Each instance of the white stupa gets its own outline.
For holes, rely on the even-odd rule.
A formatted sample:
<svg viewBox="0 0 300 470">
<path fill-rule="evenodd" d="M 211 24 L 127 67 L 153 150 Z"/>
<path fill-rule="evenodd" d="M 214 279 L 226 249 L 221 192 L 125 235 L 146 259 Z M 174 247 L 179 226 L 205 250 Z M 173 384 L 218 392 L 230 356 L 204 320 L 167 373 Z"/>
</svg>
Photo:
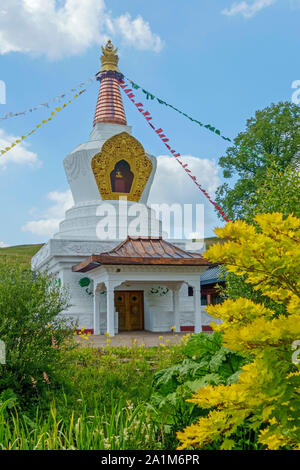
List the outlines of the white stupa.
<svg viewBox="0 0 300 470">
<path fill-rule="evenodd" d="M 108 40 L 101 57 L 102 66 L 97 75 L 100 87 L 93 126 L 89 141 L 78 146 L 64 159 L 64 167 L 75 205 L 67 211 L 57 234 L 32 258 L 32 269 L 37 270 L 47 270 L 54 275 L 61 284 L 69 288 L 71 296 L 71 306 L 64 314 L 77 320 L 79 329 L 83 326 L 96 334 L 108 332 L 112 335 L 122 330 L 145 329 L 152 331 L 169 331 L 174 324 L 177 331 L 189 330 L 202 331 L 202 325 L 211 322 L 201 305 L 200 284 L 200 274 L 207 269 L 208 264 L 199 253 L 184 251 L 186 240 L 177 240 L 174 245 L 163 238 L 161 223 L 146 203 L 156 171 L 156 158 L 144 150 L 142 144 L 132 136 L 132 129 L 127 124 L 118 81 L 123 78 L 118 68 L 118 57 L 112 43 Z"/>
</svg>

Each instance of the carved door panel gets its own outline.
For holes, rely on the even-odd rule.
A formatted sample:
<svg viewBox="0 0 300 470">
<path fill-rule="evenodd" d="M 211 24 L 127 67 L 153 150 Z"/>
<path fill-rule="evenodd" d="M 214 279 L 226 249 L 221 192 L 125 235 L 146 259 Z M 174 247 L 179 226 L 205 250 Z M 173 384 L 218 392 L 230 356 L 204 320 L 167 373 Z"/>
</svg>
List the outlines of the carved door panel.
<svg viewBox="0 0 300 470">
<path fill-rule="evenodd" d="M 115 306 L 119 316 L 119 331 L 143 330 L 144 326 L 144 306 L 143 291 L 117 291 L 115 294 Z"/>
<path fill-rule="evenodd" d="M 144 293 L 136 291 L 138 292 L 129 292 L 129 312 L 130 330 L 142 330 L 143 328 L 143 294 Z"/>
</svg>

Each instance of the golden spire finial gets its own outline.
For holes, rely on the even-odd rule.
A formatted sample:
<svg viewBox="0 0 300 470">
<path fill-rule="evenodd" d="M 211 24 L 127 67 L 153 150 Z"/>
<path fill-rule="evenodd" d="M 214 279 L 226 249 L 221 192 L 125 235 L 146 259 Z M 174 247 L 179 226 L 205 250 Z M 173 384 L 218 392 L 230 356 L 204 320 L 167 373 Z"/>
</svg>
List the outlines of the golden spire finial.
<svg viewBox="0 0 300 470">
<path fill-rule="evenodd" d="M 118 65 L 118 59 L 119 61 L 118 55 L 115 55 L 119 48 L 114 48 L 113 44 L 112 44 L 111 40 L 108 40 L 105 46 L 105 49 L 102 45 L 102 50 L 103 54 L 100 58 L 102 66 L 100 70 L 100 72 L 109 71 L 114 71 L 120 73 L 120 72 L 117 65 Z"/>
</svg>

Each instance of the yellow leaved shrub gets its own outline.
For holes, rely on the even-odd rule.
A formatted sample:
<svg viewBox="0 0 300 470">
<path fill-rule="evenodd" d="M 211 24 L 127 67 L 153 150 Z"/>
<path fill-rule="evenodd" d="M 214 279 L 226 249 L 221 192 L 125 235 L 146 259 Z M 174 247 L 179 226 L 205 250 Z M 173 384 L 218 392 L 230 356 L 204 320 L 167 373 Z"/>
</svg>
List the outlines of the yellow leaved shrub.
<svg viewBox="0 0 300 470">
<path fill-rule="evenodd" d="M 279 314 L 263 305 L 244 298 L 233 300 L 228 299 L 221 304 L 207 307 L 207 312 L 215 318 L 221 318 L 223 323 L 213 325 L 214 330 L 223 332 L 223 342 L 225 346 L 250 358 L 250 362 L 242 368 L 236 384 L 202 387 L 189 401 L 208 411 L 208 416 L 199 418 L 198 422 L 178 432 L 177 436 L 181 443 L 179 449 L 187 449 L 200 448 L 217 442 L 224 449 L 232 449 L 235 445 L 235 434 L 240 426 L 245 424 L 258 434 L 258 443 L 269 449 L 300 449 L 300 370 L 298 361 L 293 360 L 293 343 L 300 338 L 300 219 L 292 215 L 284 219 L 281 213 L 259 214 L 255 218 L 256 227 L 243 221 L 229 222 L 224 228 L 216 229 L 216 234 L 226 242 L 218 243 L 208 249 L 204 256 L 214 262 L 224 265 L 227 271 L 240 276 L 246 276 L 246 282 L 274 301 L 285 306 L 285 313 Z"/>
</svg>

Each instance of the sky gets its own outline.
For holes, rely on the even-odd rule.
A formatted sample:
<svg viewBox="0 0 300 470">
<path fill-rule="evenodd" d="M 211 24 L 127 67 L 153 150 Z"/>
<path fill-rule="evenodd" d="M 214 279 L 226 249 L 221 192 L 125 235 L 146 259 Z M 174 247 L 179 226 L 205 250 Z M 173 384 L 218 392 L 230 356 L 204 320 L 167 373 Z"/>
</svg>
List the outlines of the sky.
<svg viewBox="0 0 300 470">
<path fill-rule="evenodd" d="M 100 48 L 109 37 L 119 49 L 119 67 L 123 74 L 153 94 L 202 122 L 209 123 L 220 129 L 225 136 L 232 138 L 245 129 L 246 122 L 256 111 L 276 102 L 292 100 L 295 84 L 300 88 L 299 47 L 300 0 L 164 0 L 127 0 L 4 0 L 0 0 L 0 118 L 9 112 L 18 112 L 47 101 L 75 87 L 95 74 L 100 68 Z M 79 144 L 87 141 L 91 131 L 99 85 L 95 80 L 87 87 L 87 91 L 15 148 L 0 157 L 0 246 L 45 242 L 57 231 L 58 224 L 64 217 L 65 210 L 73 205 L 62 163 L 65 156 Z M 218 186 L 224 181 L 218 163 L 219 158 L 225 154 L 228 143 L 206 129 L 201 128 L 173 110 L 149 100 L 139 91 L 141 99 L 152 114 L 154 123 L 164 129 L 172 145 L 183 157 L 212 198 Z M 205 204 L 205 236 L 212 236 L 214 227 L 223 225 L 212 207 L 181 168 L 167 152 L 162 143 L 128 99 L 122 95 L 128 123 L 133 126 L 133 134 L 143 145 L 145 149 L 158 158 L 158 170 L 148 201 L 153 202 Z M 0 121 L 0 150 L 50 116 L 52 108 L 58 104 L 51 104 L 50 108 L 40 107 L 34 112 Z M 7 91 L 3 97 L 3 83 Z"/>
</svg>

